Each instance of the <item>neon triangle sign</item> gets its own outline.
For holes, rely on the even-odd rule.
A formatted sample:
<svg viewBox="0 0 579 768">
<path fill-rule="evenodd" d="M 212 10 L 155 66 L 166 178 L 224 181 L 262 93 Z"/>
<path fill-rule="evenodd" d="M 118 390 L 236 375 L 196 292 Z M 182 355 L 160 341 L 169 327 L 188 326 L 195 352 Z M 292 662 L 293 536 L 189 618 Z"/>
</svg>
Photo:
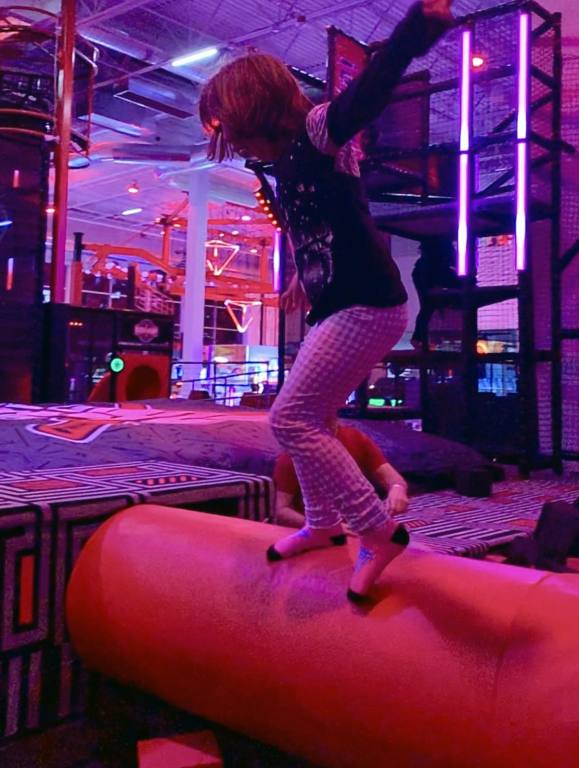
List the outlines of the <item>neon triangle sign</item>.
<svg viewBox="0 0 579 768">
<path fill-rule="evenodd" d="M 209 271 L 217 277 L 223 273 L 235 258 L 240 250 L 240 246 L 224 242 L 220 240 L 213 239 L 205 242 L 206 248 L 210 253 L 206 257 L 206 264 Z"/>
<path fill-rule="evenodd" d="M 247 301 L 226 299 L 224 302 L 229 314 L 233 321 L 238 332 L 241 333 L 245 333 L 248 329 L 253 321 L 253 317 L 250 317 L 246 322 L 248 309 L 251 307 L 262 306 L 262 301 Z M 235 314 L 235 310 L 241 311 L 241 317 Z"/>
</svg>

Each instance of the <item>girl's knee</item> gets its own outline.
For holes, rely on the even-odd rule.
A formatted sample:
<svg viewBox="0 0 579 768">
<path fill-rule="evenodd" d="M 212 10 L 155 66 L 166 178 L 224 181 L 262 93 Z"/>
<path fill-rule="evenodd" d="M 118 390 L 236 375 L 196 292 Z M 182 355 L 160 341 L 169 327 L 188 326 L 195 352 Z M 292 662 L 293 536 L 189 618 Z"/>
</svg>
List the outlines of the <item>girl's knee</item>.
<svg viewBox="0 0 579 768">
<path fill-rule="evenodd" d="M 274 406 L 270 413 L 270 424 L 273 434 L 282 447 L 289 448 L 305 442 L 310 442 L 319 431 L 323 431 L 323 426 L 321 422 L 314 417 L 289 405 L 284 406 Z"/>
<path fill-rule="evenodd" d="M 286 436 L 291 434 L 300 428 L 300 419 L 298 415 L 293 413 L 292 409 L 278 405 L 275 403 L 270 412 L 269 420 L 272 431 L 274 435 L 283 446 L 286 441 Z"/>
</svg>

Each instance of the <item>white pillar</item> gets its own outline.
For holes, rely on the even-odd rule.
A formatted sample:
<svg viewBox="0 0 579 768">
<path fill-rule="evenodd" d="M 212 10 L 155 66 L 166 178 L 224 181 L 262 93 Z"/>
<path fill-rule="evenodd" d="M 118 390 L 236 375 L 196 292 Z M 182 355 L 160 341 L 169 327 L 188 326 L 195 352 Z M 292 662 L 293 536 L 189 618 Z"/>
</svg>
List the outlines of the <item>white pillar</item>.
<svg viewBox="0 0 579 768">
<path fill-rule="evenodd" d="M 190 173 L 188 222 L 186 252 L 185 294 L 183 298 L 181 317 L 181 326 L 183 337 L 183 360 L 190 363 L 192 360 L 196 365 L 184 365 L 184 379 L 199 379 L 203 357 L 203 341 L 205 290 L 206 256 L 205 244 L 207 237 L 208 203 L 209 182 L 207 169 Z M 181 392 L 182 396 L 188 397 L 192 384 L 185 384 Z"/>
<path fill-rule="evenodd" d="M 243 337 L 243 343 L 248 346 L 258 346 L 261 342 L 261 306 L 254 307 L 248 307 L 246 314 L 246 323 L 251 319 L 251 323 Z"/>
</svg>

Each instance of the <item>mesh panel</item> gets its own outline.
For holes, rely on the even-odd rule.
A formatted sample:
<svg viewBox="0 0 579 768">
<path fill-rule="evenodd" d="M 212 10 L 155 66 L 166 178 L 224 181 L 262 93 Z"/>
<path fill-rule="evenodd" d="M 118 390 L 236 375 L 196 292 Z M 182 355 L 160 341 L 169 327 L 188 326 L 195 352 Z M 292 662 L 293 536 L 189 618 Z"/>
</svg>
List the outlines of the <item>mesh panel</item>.
<svg viewBox="0 0 579 768">
<path fill-rule="evenodd" d="M 548 140 L 552 135 L 553 104 L 550 98 L 545 104 L 540 101 L 552 95 L 552 89 L 536 77 L 531 77 L 531 116 L 530 129 L 535 133 Z M 535 142 L 530 142 L 531 161 L 534 165 L 531 177 L 531 194 L 533 199 L 542 201 L 546 203 L 550 201 L 552 188 L 551 181 L 552 164 L 548 160 L 550 152 Z M 540 39 L 536 42 L 542 46 L 541 52 L 543 58 L 550 57 L 552 63 L 552 41 Z"/>
<path fill-rule="evenodd" d="M 551 249 L 550 245 L 551 225 L 549 221 L 540 221 L 532 224 L 531 230 L 533 290 L 535 344 L 536 348 L 542 350 L 551 350 L 551 334 L 552 330 L 551 315 L 552 300 L 551 291 L 552 286 L 551 273 Z"/>
<path fill-rule="evenodd" d="M 458 75 L 460 68 L 460 53 L 461 29 L 455 28 L 446 33 L 442 40 L 424 56 L 414 60 L 409 68 L 408 72 L 414 72 L 427 69 L 430 73 L 432 82 L 439 82 L 446 81 Z"/>
<path fill-rule="evenodd" d="M 451 308 L 444 308 L 434 312 L 429 322 L 428 329 L 428 344 L 430 349 L 436 350 L 461 351 L 462 347 L 462 312 Z"/>
<path fill-rule="evenodd" d="M 481 238 L 478 241 L 477 256 L 477 285 L 482 286 L 512 286 L 517 285 L 518 280 L 515 262 L 514 238 L 510 234 L 501 236 Z"/>
<path fill-rule="evenodd" d="M 503 189 L 512 190 L 514 185 L 514 164 L 513 141 L 495 144 L 479 152 L 476 157 L 476 192 L 483 192 L 487 190 L 490 185 L 500 180 L 502 176 L 508 174 L 508 178 L 502 180 L 501 185 Z M 502 191 L 497 188 L 496 193 Z M 489 106 L 487 103 L 486 107 L 488 111 Z"/>
<path fill-rule="evenodd" d="M 485 350 L 490 352 L 505 351 L 514 351 L 519 350 L 518 299 L 512 299 L 479 308 L 477 320 L 479 332 L 478 339 L 496 343 Z"/>
<path fill-rule="evenodd" d="M 579 151 L 574 155 L 564 154 L 562 166 L 563 190 L 561 205 L 561 220 L 562 254 L 571 247 L 579 236 L 577 222 L 579 222 Z M 579 149 L 579 121 L 576 117 L 579 113 L 579 57 L 570 57 L 566 56 L 564 62 L 563 104 L 562 103 L 563 138 L 573 146 Z"/>
<path fill-rule="evenodd" d="M 562 358 L 562 389 L 563 411 L 563 449 L 568 451 L 579 452 L 579 340 L 563 341 Z"/>
<path fill-rule="evenodd" d="M 533 132 L 546 139 L 552 136 L 553 103 L 551 98 L 545 103 L 541 102 L 552 95 L 552 89 L 536 77 L 531 77 L 531 117 L 530 128 Z M 533 199 L 548 203 L 551 197 L 551 177 L 552 165 L 548 160 L 550 152 L 535 142 L 530 142 L 531 161 L 534 165 L 531 177 L 531 194 Z M 552 46 L 553 40 L 544 38 L 537 40 L 536 45 L 541 45 L 541 63 L 545 64 L 544 59 L 549 59 L 550 67 L 539 67 L 544 71 L 552 67 L 553 51 Z M 535 54 L 533 46 L 533 55 Z"/>
<path fill-rule="evenodd" d="M 541 363 L 537 365 L 536 374 L 536 383 L 538 414 L 538 427 L 539 447 L 541 454 L 549 454 L 552 452 L 551 413 L 551 363 Z"/>
<path fill-rule="evenodd" d="M 423 414 L 423 427 L 425 431 L 444 435 L 449 438 L 464 441 L 466 437 L 465 429 L 466 419 L 466 402 L 463 378 L 459 365 L 447 366 L 441 365 L 428 370 L 428 390 L 427 407 Z"/>
<path fill-rule="evenodd" d="M 430 101 L 430 143 L 434 145 L 444 143 L 456 142 L 459 135 L 459 106 L 460 102 L 458 89 L 450 90 L 432 94 Z"/>
<path fill-rule="evenodd" d="M 488 136 L 495 132 L 499 125 L 511 117 L 511 122 L 508 127 L 512 130 L 513 125 L 512 120 L 514 116 L 513 111 L 516 104 L 516 79 L 511 76 L 503 78 L 475 83 L 473 89 L 473 132 L 475 137 Z"/>
<path fill-rule="evenodd" d="M 562 348 L 563 447 L 565 451 L 579 452 L 579 340 L 563 341 Z M 563 255 L 579 239 L 579 153 L 573 156 L 565 155 L 563 163 L 563 183 L 561 205 L 561 234 Z M 563 137 L 575 147 L 579 147 L 579 121 L 576 116 L 579 112 L 579 57 L 566 57 L 564 63 L 563 118 Z M 568 329 L 579 329 L 579 255 L 577 255 L 564 272 L 562 278 L 562 327 Z"/>
<path fill-rule="evenodd" d="M 541 135 L 547 137 L 550 135 L 552 128 L 552 101 L 539 105 L 539 100 L 545 100 L 552 93 L 551 88 L 542 81 L 535 77 L 531 78 L 531 125 L 534 130 Z"/>
<path fill-rule="evenodd" d="M 481 54 L 487 62 L 488 67 L 497 68 L 507 65 L 514 65 L 516 61 L 517 41 L 518 36 L 517 13 L 510 13 L 499 16 L 477 20 L 473 40 L 473 52 Z"/>
<path fill-rule="evenodd" d="M 516 129 L 518 85 L 519 7 L 506 13 L 474 21 L 473 53 L 482 56 L 482 66 L 473 71 L 473 114 L 475 195 L 470 222 L 470 234 L 486 236 L 477 238 L 477 286 L 488 288 L 520 285 L 515 263 L 515 182 L 517 143 L 512 134 Z M 552 285 L 551 241 L 552 167 L 549 150 L 530 140 L 531 180 L 529 241 L 531 250 L 534 336 L 536 350 L 551 351 Z M 516 362 L 480 360 L 477 404 L 473 415 L 475 438 L 481 445 L 524 450 L 523 410 L 519 390 L 524 391 Z M 530 130 L 540 138 L 553 138 L 553 92 L 539 77 L 554 77 L 555 32 L 542 30 L 545 22 L 531 11 L 534 36 L 532 40 L 531 111 Z M 460 371 L 441 368 L 429 371 L 429 395 L 425 428 L 462 439 L 460 419 L 465 416 L 464 382 Z M 477 312 L 479 352 L 515 352 L 520 350 L 519 306 L 516 298 L 481 307 Z M 460 97 L 457 88 L 430 96 L 430 143 L 457 142 L 460 130 L 459 117 Z M 579 238 L 579 157 L 564 160 L 562 207 L 562 253 Z M 537 412 L 530 416 L 538 425 L 540 449 L 544 455 L 552 452 L 551 419 L 551 362 L 539 362 L 536 369 Z M 461 30 L 457 30 L 443 47 L 438 47 L 416 65 L 416 70 L 430 68 L 432 84 L 460 74 Z M 462 345 L 462 311 L 449 309 L 435 313 L 429 324 L 429 345 L 435 349 L 459 350 Z M 564 138 L 579 145 L 579 58 L 566 60 L 565 76 L 567 92 L 563 94 Z M 578 345 L 566 345 L 564 354 L 567 400 L 565 421 L 579 421 Z M 579 327 L 579 256 L 567 271 L 562 282 L 564 326 Z M 455 211 L 445 212 L 441 206 L 439 216 L 448 230 L 455 232 Z M 567 427 L 573 434 L 568 437 L 579 451 L 579 427 Z M 387 212 L 414 210 L 409 206 L 389 206 Z M 425 226 L 439 226 L 439 221 L 424 215 Z M 487 140 L 498 135 L 503 137 L 492 145 Z M 570 394 L 573 386 L 578 392 L 574 401 Z M 419 237 L 423 230 L 417 226 L 414 236 Z M 528 282 L 523 279 L 520 286 L 524 290 Z M 497 72 L 501 77 L 488 79 Z M 523 349 L 524 356 L 533 352 Z"/>
<path fill-rule="evenodd" d="M 564 328 L 570 329 L 579 327 L 579 254 L 565 270 L 563 274 L 562 287 L 562 324 Z"/>
<path fill-rule="evenodd" d="M 554 60 L 553 53 L 555 37 L 552 29 L 544 32 L 538 37 L 534 39 L 532 46 L 531 59 L 533 65 L 549 76 L 553 76 L 554 66 Z M 537 29 L 543 25 L 543 20 L 537 16 L 532 15 L 532 25 L 533 31 L 537 31 Z"/>
<path fill-rule="evenodd" d="M 460 31 L 455 29 L 446 34 L 442 41 L 433 48 L 426 56 L 416 60 L 410 68 L 411 72 L 428 70 L 432 84 L 448 81 L 458 76 L 460 69 Z M 430 98 L 430 144 L 437 144 L 457 141 L 459 133 L 459 102 L 458 87 L 438 93 L 432 94 Z"/>
</svg>

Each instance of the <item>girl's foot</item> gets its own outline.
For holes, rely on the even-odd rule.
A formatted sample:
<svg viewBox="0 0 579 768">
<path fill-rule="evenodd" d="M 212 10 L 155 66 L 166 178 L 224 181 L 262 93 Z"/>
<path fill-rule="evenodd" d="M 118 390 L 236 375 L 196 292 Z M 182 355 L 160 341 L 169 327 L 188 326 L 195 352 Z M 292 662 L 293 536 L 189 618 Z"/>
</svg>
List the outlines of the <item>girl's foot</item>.
<svg viewBox="0 0 579 768">
<path fill-rule="evenodd" d="M 319 549 L 346 544 L 346 537 L 340 523 L 330 528 L 316 529 L 309 528 L 307 525 L 298 531 L 278 541 L 275 545 L 271 545 L 267 551 L 267 561 L 273 562 L 289 558 L 310 550 Z"/>
<path fill-rule="evenodd" d="M 409 534 L 403 525 L 398 525 L 393 528 L 390 524 L 373 530 L 365 534 L 360 535 L 360 548 L 357 560 L 347 594 L 348 598 L 354 602 L 361 602 L 366 598 L 371 588 L 377 580 L 386 566 L 397 556 L 403 552 L 409 541 Z"/>
</svg>

